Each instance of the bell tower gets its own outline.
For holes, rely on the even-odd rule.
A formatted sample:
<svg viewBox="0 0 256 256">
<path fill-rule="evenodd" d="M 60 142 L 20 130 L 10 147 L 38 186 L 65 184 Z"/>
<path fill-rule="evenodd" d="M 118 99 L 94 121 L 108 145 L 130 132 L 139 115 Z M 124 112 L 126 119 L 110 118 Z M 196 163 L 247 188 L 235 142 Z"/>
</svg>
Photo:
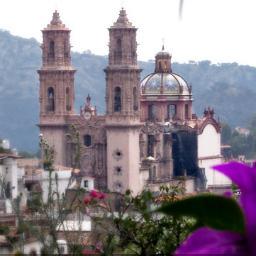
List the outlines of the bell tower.
<svg viewBox="0 0 256 256">
<path fill-rule="evenodd" d="M 64 165 L 66 164 L 65 155 L 65 137 L 66 123 L 67 116 L 74 115 L 74 77 L 75 69 L 71 66 L 70 41 L 70 30 L 64 25 L 60 19 L 59 13 L 55 10 L 51 22 L 42 30 L 43 38 L 43 42 L 41 46 L 42 50 L 42 67 L 38 71 L 40 82 L 40 93 L 39 97 L 40 105 L 40 121 L 39 125 L 40 131 L 51 146 L 54 146 L 55 152 L 55 164 Z"/>
<path fill-rule="evenodd" d="M 142 189 L 139 177 L 140 160 L 139 145 L 139 130 L 141 125 L 139 116 L 140 106 L 140 76 L 141 70 L 137 63 L 137 52 L 136 32 L 137 30 L 128 19 L 125 10 L 121 9 L 118 19 L 109 29 L 109 35 L 110 39 L 109 46 L 109 63 L 105 70 L 106 76 L 106 106 L 107 152 L 108 180 L 108 188 L 113 191 L 124 192 L 127 188 L 137 194 Z"/>
<path fill-rule="evenodd" d="M 105 69 L 107 86 L 106 91 L 106 104 L 107 114 L 113 116 L 129 116 L 138 117 L 139 113 L 139 86 L 141 69 L 137 66 L 137 51 L 136 32 L 137 30 L 128 19 L 125 10 L 121 9 L 118 19 L 109 29 L 109 35 L 110 39 L 109 46 L 109 66 Z"/>
</svg>

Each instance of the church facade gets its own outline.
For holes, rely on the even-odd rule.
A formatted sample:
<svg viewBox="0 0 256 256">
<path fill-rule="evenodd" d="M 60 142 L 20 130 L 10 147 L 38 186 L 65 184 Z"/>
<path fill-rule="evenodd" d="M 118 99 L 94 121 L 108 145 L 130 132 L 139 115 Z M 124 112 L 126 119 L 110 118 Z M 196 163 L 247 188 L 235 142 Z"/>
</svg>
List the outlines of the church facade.
<svg viewBox="0 0 256 256">
<path fill-rule="evenodd" d="M 40 82 L 40 117 L 39 128 L 44 137 L 55 150 L 55 165 L 72 166 L 74 162 L 74 154 L 75 142 L 67 135 L 70 131 L 70 127 L 74 126 L 79 133 L 81 144 L 80 168 L 83 174 L 95 178 L 95 187 L 99 189 L 123 192 L 127 189 L 131 189 L 136 194 L 146 187 L 157 189 L 158 185 L 170 183 L 182 176 L 186 176 L 198 186 L 223 186 L 230 184 L 228 180 L 209 169 L 212 165 L 221 163 L 222 159 L 220 148 L 220 123 L 214 119 L 214 109 L 205 109 L 203 117 L 199 118 L 192 111 L 192 87 L 179 75 L 172 71 L 171 55 L 163 49 L 155 57 L 155 71 L 141 80 L 140 74 L 141 70 L 137 61 L 137 49 L 136 34 L 137 30 L 128 19 L 125 10 L 122 9 L 116 22 L 109 29 L 109 51 L 108 66 L 104 69 L 106 80 L 106 115 L 98 115 L 96 110 L 92 105 L 89 94 L 79 114 L 75 113 L 74 104 L 75 90 L 74 86 L 75 70 L 71 64 L 70 43 L 70 31 L 62 22 L 57 11 L 54 12 L 53 17 L 49 25 L 43 30 L 42 57 L 42 67 L 38 71 Z"/>
</svg>

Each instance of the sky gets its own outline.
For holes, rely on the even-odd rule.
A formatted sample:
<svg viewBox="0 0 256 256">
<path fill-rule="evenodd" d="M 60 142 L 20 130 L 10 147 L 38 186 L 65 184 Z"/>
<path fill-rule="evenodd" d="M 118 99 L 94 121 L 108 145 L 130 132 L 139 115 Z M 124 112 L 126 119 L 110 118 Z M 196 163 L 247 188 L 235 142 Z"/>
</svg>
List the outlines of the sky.
<svg viewBox="0 0 256 256">
<path fill-rule="evenodd" d="M 255 31 L 256 19 L 256 0 L 184 0 L 182 18 L 179 17 L 179 0 L 0 0 L 1 5 L 0 12 L 0 28 L 9 31 L 13 34 L 27 38 L 35 38 L 41 43 L 41 30 L 50 22 L 54 9 L 58 10 L 62 20 L 71 30 L 71 43 L 74 51 L 82 52 L 89 50 L 94 54 L 103 55 L 108 55 L 108 28 L 116 21 L 121 7 L 125 7 L 129 19 L 138 29 L 137 35 L 138 49 L 138 59 L 143 60 L 154 59 L 155 54 L 160 50 L 163 43 L 172 56 L 173 61 L 178 62 L 209 60 L 214 63 L 231 62 L 236 62 L 247 65 L 256 66 L 256 35 Z"/>
</svg>

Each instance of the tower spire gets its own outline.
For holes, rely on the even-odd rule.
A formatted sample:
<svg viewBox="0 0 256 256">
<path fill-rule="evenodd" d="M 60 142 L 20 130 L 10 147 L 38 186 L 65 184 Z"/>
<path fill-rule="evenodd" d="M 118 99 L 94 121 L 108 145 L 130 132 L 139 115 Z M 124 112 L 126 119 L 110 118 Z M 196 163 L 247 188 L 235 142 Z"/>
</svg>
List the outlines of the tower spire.
<svg viewBox="0 0 256 256">
<path fill-rule="evenodd" d="M 130 21 L 129 20 L 126 13 L 126 10 L 122 7 L 119 13 L 119 16 L 117 20 L 112 27 L 113 28 L 127 28 L 131 27 L 129 28 L 134 28 L 134 27 Z"/>
<path fill-rule="evenodd" d="M 56 10 L 55 10 L 52 15 L 52 19 L 45 29 L 43 30 L 70 30 L 64 26 L 66 25 L 64 23 L 63 25 L 61 18 L 60 20 L 60 15 L 58 11 Z"/>
<path fill-rule="evenodd" d="M 52 17 L 51 24 L 52 25 L 57 25 L 62 24 L 62 22 L 60 18 L 60 16 L 57 10 L 55 10 Z"/>
</svg>

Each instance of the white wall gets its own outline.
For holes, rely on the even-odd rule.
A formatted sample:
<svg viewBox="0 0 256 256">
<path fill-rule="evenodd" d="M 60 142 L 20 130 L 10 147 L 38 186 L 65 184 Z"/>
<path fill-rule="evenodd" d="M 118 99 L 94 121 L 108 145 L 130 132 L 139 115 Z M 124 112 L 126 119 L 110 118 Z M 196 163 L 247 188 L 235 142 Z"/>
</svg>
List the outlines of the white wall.
<svg viewBox="0 0 256 256">
<path fill-rule="evenodd" d="M 205 169 L 205 173 L 207 181 L 207 187 L 210 186 L 215 186 L 230 185 L 231 183 L 230 179 L 228 178 L 224 175 L 216 171 L 211 168 L 212 166 L 221 164 L 222 162 L 222 158 L 216 158 L 214 159 L 209 159 L 199 160 L 199 167 Z"/>
<path fill-rule="evenodd" d="M 116 184 L 120 182 L 122 184 L 122 188 L 120 192 L 124 192 L 129 188 L 135 195 L 141 191 L 143 187 L 143 184 L 141 184 L 140 175 L 140 164 L 139 137 L 139 130 L 135 128 L 130 128 L 126 127 L 128 128 L 112 129 L 107 130 L 107 161 L 108 171 L 107 169 L 108 177 L 108 187 L 110 191 L 116 191 Z M 114 152 L 118 149 L 122 151 L 122 156 L 119 160 L 114 157 Z M 116 175 L 114 171 L 116 167 L 121 167 L 122 171 L 121 175 Z"/>
<path fill-rule="evenodd" d="M 63 170 L 65 171 L 58 170 L 60 171 L 56 171 L 52 172 L 52 189 L 53 191 L 57 191 L 59 194 L 60 195 L 65 194 L 65 192 L 68 187 L 71 175 L 72 170 Z M 42 176 L 42 181 L 43 197 L 43 201 L 46 202 L 47 202 L 49 187 L 49 172 L 47 171 L 43 171 Z M 57 189 L 56 183 L 55 179 L 55 176 L 57 173 L 58 181 L 58 192 Z"/>
<path fill-rule="evenodd" d="M 215 127 L 211 124 L 207 124 L 204 129 L 202 134 L 198 135 L 198 164 L 200 168 L 204 168 L 207 181 L 207 187 L 210 185 L 219 186 L 226 185 L 230 185 L 231 181 L 219 172 L 215 171 L 211 168 L 212 166 L 221 164 L 222 162 L 221 149 L 221 134 L 216 131 Z"/>
<path fill-rule="evenodd" d="M 35 242 L 32 242 L 24 244 L 24 254 L 27 255 L 33 250 L 36 251 L 37 255 L 40 255 L 40 252 L 42 247 L 42 243 L 38 241 L 33 241 Z"/>
<path fill-rule="evenodd" d="M 2 176 L 5 177 L 6 182 L 10 182 L 11 194 L 13 199 L 17 197 L 19 192 L 18 191 L 18 173 L 23 171 L 25 170 L 21 169 L 18 168 L 16 159 L 10 158 L 6 158 L 5 160 L 4 158 L 3 164 L 0 171 Z"/>
<path fill-rule="evenodd" d="M 220 155 L 221 153 L 221 142 L 220 133 L 218 133 L 213 125 L 209 124 L 204 128 L 204 129 L 202 134 L 198 135 L 198 157 L 206 157 Z"/>
<path fill-rule="evenodd" d="M 87 231 L 87 232 L 91 231 L 91 220 L 80 220 L 82 221 L 76 220 L 66 220 L 61 224 L 57 227 L 58 232 L 59 231 Z"/>
<path fill-rule="evenodd" d="M 83 177 L 81 181 L 81 188 L 83 188 L 89 191 L 93 190 L 94 188 L 94 178 L 90 177 Z M 88 182 L 88 186 L 86 187 L 85 188 L 84 184 L 86 180 Z"/>
</svg>

